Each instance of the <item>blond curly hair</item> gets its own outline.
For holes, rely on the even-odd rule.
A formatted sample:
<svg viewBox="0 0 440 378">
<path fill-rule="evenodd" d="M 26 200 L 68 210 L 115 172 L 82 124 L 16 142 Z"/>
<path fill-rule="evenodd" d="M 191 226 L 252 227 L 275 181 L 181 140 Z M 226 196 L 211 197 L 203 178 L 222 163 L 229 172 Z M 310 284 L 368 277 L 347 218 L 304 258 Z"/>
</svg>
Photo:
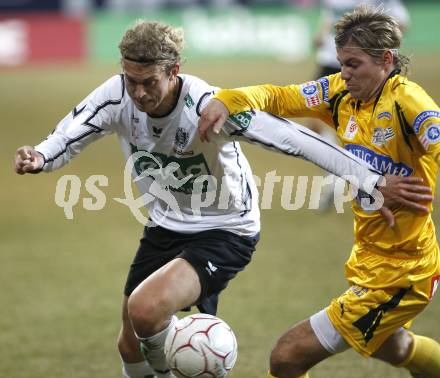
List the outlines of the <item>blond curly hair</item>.
<svg viewBox="0 0 440 378">
<path fill-rule="evenodd" d="M 176 64 L 181 62 L 181 53 L 184 47 L 184 34 L 182 28 L 175 28 L 169 25 L 158 22 L 153 22 L 142 20 L 137 20 L 134 25 L 127 30 L 123 36 L 119 46 L 120 53 L 122 58 L 149 65 L 157 64 L 163 66 L 168 73 Z"/>
</svg>

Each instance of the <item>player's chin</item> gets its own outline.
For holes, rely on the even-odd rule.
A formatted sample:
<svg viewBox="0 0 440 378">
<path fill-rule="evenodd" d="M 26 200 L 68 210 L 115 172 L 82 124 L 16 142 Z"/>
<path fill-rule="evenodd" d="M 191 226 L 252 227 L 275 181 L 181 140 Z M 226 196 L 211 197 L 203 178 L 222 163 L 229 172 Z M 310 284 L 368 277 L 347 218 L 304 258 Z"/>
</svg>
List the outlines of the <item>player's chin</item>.
<svg viewBox="0 0 440 378">
<path fill-rule="evenodd" d="M 135 105 L 137 109 L 141 112 L 147 112 L 149 111 L 148 107 L 144 104 L 138 103 L 139 102 L 134 102 Z"/>
<path fill-rule="evenodd" d="M 149 113 L 153 113 L 156 108 L 157 107 L 155 103 L 151 102 L 146 102 L 148 103 L 135 103 L 136 106 L 139 111 Z"/>
<path fill-rule="evenodd" d="M 347 88 L 352 98 L 356 99 L 360 99 L 364 97 L 362 90 L 357 87 L 352 87 L 354 88 Z"/>
</svg>

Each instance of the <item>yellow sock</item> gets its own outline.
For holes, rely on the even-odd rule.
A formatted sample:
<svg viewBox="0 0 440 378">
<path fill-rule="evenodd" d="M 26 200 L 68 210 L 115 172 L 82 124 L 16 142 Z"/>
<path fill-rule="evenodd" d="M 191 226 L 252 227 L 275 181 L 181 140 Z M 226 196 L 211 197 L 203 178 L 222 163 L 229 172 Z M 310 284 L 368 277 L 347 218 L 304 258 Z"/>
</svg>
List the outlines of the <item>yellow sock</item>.
<svg viewBox="0 0 440 378">
<path fill-rule="evenodd" d="M 307 372 L 303 375 L 302 375 L 299 377 L 297 378 L 310 378 Z M 276 377 L 269 372 L 268 371 L 268 375 L 267 378 L 278 378 Z"/>
<path fill-rule="evenodd" d="M 398 365 L 409 370 L 410 372 L 420 374 L 427 378 L 440 378 L 440 344 L 430 338 L 410 333 L 414 340 L 414 344 L 411 352 L 407 359 L 402 364 Z"/>
</svg>

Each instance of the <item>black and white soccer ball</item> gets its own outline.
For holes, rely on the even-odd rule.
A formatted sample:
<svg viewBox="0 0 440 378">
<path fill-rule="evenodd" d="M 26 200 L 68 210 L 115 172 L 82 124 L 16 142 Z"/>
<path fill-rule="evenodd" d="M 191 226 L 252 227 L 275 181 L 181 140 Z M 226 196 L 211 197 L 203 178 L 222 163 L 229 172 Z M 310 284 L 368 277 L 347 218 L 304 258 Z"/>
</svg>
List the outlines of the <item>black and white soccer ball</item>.
<svg viewBox="0 0 440 378">
<path fill-rule="evenodd" d="M 237 343 L 236 338 L 232 330 L 227 323 L 217 317 L 206 314 L 195 314 L 184 317 L 175 323 L 167 336 L 165 343 L 165 353 L 169 366 L 173 373 L 178 378 L 221 378 L 225 377 L 235 364 L 237 357 Z"/>
</svg>

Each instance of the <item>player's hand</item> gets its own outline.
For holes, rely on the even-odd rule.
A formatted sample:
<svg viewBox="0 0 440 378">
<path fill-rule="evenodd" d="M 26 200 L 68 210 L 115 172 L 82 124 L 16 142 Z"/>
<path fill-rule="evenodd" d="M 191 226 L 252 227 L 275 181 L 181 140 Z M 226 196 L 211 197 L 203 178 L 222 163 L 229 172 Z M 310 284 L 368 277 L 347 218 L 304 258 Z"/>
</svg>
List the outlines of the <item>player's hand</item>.
<svg viewBox="0 0 440 378">
<path fill-rule="evenodd" d="M 44 158 L 42 154 L 36 151 L 33 147 L 29 146 L 25 146 L 18 148 L 15 154 L 14 162 L 14 166 L 15 172 L 22 175 L 26 173 L 36 173 L 40 171 L 44 164 Z"/>
<path fill-rule="evenodd" d="M 225 105 L 220 101 L 216 99 L 211 99 L 201 113 L 201 116 L 198 123 L 198 128 L 200 137 L 202 141 L 210 141 L 208 134 L 211 129 L 215 134 L 219 134 L 220 131 L 223 125 L 229 116 L 229 112 Z"/>
<path fill-rule="evenodd" d="M 433 200 L 432 191 L 430 187 L 423 184 L 423 179 L 419 177 L 404 177 L 388 175 L 385 175 L 386 185 L 379 187 L 379 190 L 382 194 L 384 198 L 384 202 L 383 206 L 380 210 L 390 227 L 393 227 L 395 223 L 394 217 L 392 210 L 398 206 L 402 206 L 413 211 L 419 211 L 424 213 L 428 213 L 430 209 L 426 206 Z"/>
</svg>

